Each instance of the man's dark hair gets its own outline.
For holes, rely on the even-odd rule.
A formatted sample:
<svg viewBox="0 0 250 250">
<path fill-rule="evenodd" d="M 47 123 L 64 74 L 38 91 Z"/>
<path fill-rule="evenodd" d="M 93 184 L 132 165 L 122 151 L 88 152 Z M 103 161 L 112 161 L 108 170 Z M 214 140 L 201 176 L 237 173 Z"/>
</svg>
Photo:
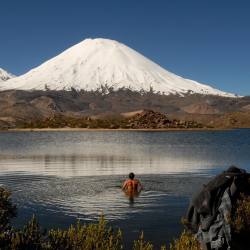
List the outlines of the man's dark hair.
<svg viewBox="0 0 250 250">
<path fill-rule="evenodd" d="M 130 174 L 129 172 L 129 177 L 132 181 L 134 179 L 135 175 L 135 174 L 131 172 Z"/>
</svg>

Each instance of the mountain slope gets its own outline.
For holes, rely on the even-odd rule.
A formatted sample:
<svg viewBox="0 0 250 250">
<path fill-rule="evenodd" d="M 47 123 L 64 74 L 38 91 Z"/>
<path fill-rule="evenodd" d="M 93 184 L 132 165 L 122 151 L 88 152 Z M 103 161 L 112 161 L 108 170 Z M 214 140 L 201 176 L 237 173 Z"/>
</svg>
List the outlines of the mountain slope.
<svg viewBox="0 0 250 250">
<path fill-rule="evenodd" d="M 144 90 L 149 91 L 152 87 L 154 91 L 164 94 L 183 94 L 189 92 L 193 93 L 208 94 L 233 97 L 234 95 L 213 88 L 209 86 L 191 80 L 185 79 L 169 72 L 129 47 L 116 41 L 107 39 L 87 39 L 70 48 L 59 55 L 44 63 L 38 67 L 19 77 L 8 81 L 1 89 L 42 90 L 46 88 L 53 90 L 61 90 L 63 89 L 70 90 L 71 88 L 88 90 L 96 90 L 103 85 L 117 89 L 126 87 L 136 91 Z"/>
<path fill-rule="evenodd" d="M 6 81 L 14 77 L 16 77 L 10 73 L 9 73 L 1 68 L 0 69 L 0 82 Z"/>
<path fill-rule="evenodd" d="M 213 124 L 223 125 L 222 123 L 227 120 L 222 117 L 228 113 L 240 112 L 249 115 L 249 111 L 245 113 L 245 108 L 250 105 L 250 97 L 236 98 L 227 98 L 214 95 L 201 95 L 197 94 L 180 97 L 177 95 L 160 95 L 152 93 L 146 93 L 142 94 L 124 89 L 117 92 L 112 91 L 104 96 L 101 92 L 89 92 L 83 91 L 79 92 L 73 91 L 26 91 L 20 90 L 0 91 L 0 122 L 6 123 L 14 125 L 20 122 L 28 122 L 46 119 L 55 115 L 61 115 L 73 117 L 84 117 L 88 116 L 100 118 L 123 116 L 130 117 L 139 113 L 143 110 L 148 109 L 167 114 L 172 119 L 176 119 L 184 121 L 193 120 L 203 124 L 207 124 L 214 126 Z M 247 116 L 240 116 L 235 120 L 238 120 L 237 124 L 247 126 L 244 119 Z M 222 118 L 222 122 L 219 123 L 220 118 Z M 250 123 L 248 123 L 248 127 L 250 127 Z M 202 105 L 204 103 L 207 105 Z M 236 119 L 231 119 L 233 121 Z"/>
</svg>

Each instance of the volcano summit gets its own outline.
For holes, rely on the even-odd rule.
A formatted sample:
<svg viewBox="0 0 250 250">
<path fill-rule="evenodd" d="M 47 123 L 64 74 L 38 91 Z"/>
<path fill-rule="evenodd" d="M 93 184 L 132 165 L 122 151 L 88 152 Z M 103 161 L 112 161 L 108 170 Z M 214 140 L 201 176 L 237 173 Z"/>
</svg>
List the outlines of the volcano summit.
<svg viewBox="0 0 250 250">
<path fill-rule="evenodd" d="M 55 90 L 69 90 L 73 88 L 78 90 L 82 89 L 88 91 L 93 90 L 97 90 L 102 86 L 106 86 L 111 87 L 115 90 L 122 88 L 129 88 L 135 91 L 148 91 L 151 89 L 162 94 L 177 94 L 182 95 L 186 93 L 196 93 L 208 95 L 215 95 L 233 97 L 233 94 L 224 92 L 213 88 L 207 85 L 203 84 L 187 79 L 185 79 L 170 72 L 145 57 L 139 53 L 123 44 L 113 40 L 97 38 L 99 39 L 87 39 L 72 47 L 55 57 L 44 63 L 38 67 L 31 70 L 25 74 L 7 81 L 1 85 L 0 90 L 14 89 L 29 90 L 42 90 L 46 89 Z"/>
</svg>

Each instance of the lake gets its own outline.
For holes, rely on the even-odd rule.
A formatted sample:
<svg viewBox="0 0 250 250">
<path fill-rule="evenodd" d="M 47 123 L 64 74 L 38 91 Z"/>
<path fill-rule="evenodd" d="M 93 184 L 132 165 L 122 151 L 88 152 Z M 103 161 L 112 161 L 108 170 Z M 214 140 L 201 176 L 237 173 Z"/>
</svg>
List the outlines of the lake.
<svg viewBox="0 0 250 250">
<path fill-rule="evenodd" d="M 250 171 L 250 129 L 238 129 L 240 130 L 173 132 L 153 131 L 94 131 L 72 132 L 68 131 L 54 132 L 0 132 L 0 184 L 5 186 L 13 192 L 13 201 L 18 205 L 18 216 L 14 221 L 15 226 L 20 226 L 34 214 L 38 217 L 41 226 L 50 228 L 65 227 L 79 219 L 85 222 L 96 221 L 102 213 L 115 228 L 120 227 L 124 232 L 125 243 L 128 249 L 133 241 L 143 229 L 146 239 L 157 245 L 167 242 L 177 236 L 182 229 L 180 222 L 181 217 L 185 215 L 191 196 L 215 175 L 226 169 L 233 164 Z M 122 182 L 126 179 L 129 172 L 134 172 L 143 184 L 144 188 L 139 197 L 132 200 L 127 198 L 121 190 Z"/>
</svg>

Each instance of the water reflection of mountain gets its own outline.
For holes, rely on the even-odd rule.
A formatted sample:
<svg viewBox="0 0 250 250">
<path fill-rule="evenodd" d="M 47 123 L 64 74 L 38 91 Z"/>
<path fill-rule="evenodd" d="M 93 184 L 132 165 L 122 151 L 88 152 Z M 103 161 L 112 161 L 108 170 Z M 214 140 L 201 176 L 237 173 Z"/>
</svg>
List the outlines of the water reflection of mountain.
<svg viewBox="0 0 250 250">
<path fill-rule="evenodd" d="M 126 174 L 130 171 L 134 171 L 141 174 L 158 174 L 188 172 L 200 172 L 215 168 L 225 168 L 229 165 L 234 164 L 247 168 L 250 160 L 249 154 L 250 146 L 250 130 L 234 130 L 236 131 L 200 132 L 119 132 L 118 131 L 112 132 L 50 132 L 44 133 L 40 132 L 30 133 L 0 133 L 0 167 L 2 172 L 25 172 L 31 174 L 53 175 L 58 176 L 69 177 L 74 176 L 122 174 Z"/>
<path fill-rule="evenodd" d="M 139 174 L 159 174 L 172 173 L 195 172 L 203 171 L 202 169 L 212 168 L 214 162 L 206 159 L 199 159 L 190 155 L 175 156 L 175 154 L 170 155 L 166 155 L 163 157 L 156 157 L 152 154 L 146 155 L 129 156 L 121 155 L 100 155 L 97 154 L 93 155 L 47 155 L 19 156 L 15 157 L 5 156 L 1 156 L 0 163 L 1 172 L 25 172 L 31 174 L 51 175 L 65 177 L 82 176 L 108 175 L 113 174 L 117 175 L 122 174 L 126 174 L 129 172 L 134 171 Z"/>
<path fill-rule="evenodd" d="M 193 172 L 218 167 L 226 167 L 232 164 L 237 164 L 243 167 L 247 167 L 249 162 L 250 140 L 250 130 L 235 130 L 233 131 L 191 132 L 121 132 L 117 131 L 101 132 L 36 132 L 0 133 L 0 163 L 1 169 L 8 169 L 8 164 L 12 165 L 9 171 L 28 171 L 44 174 L 63 176 L 111 174 L 123 174 L 131 170 L 141 173 L 150 173 Z"/>
</svg>

